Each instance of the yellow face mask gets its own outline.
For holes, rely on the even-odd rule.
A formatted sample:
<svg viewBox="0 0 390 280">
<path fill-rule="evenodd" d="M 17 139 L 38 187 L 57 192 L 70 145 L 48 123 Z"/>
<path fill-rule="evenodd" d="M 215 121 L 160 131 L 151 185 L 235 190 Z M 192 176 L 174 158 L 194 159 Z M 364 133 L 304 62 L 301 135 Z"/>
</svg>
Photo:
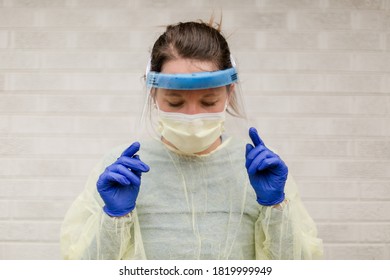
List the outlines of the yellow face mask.
<svg viewBox="0 0 390 280">
<path fill-rule="evenodd" d="M 225 115 L 225 111 L 218 113 L 206 113 L 189 115 L 189 114 L 166 112 L 159 110 L 159 131 L 163 137 L 181 152 L 189 154 L 195 154 L 204 151 L 208 148 L 220 137 L 224 130 Z"/>
</svg>

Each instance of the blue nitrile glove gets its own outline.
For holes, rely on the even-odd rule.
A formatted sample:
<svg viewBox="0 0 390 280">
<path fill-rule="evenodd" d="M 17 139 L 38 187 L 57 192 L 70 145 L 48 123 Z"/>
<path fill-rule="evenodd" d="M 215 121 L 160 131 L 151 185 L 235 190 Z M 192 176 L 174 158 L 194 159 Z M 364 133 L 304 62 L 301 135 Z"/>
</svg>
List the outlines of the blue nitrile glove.
<svg viewBox="0 0 390 280">
<path fill-rule="evenodd" d="M 123 152 L 119 158 L 114 163 L 107 167 L 103 173 L 100 176 L 97 182 L 97 189 L 105 204 L 103 209 L 108 215 L 116 217 L 125 215 L 132 211 L 135 207 L 136 201 L 138 195 L 141 182 L 141 176 L 142 172 L 149 172 L 149 166 L 142 162 L 136 154 L 140 148 L 140 143 L 135 142 Z"/>
<path fill-rule="evenodd" d="M 250 182 L 256 193 L 258 203 L 265 206 L 272 206 L 280 203 L 285 199 L 284 189 L 288 174 L 288 169 L 286 165 L 277 154 L 274 153 L 266 147 L 259 136 L 257 130 L 252 127 L 249 130 L 249 135 L 253 142 L 254 146 L 250 144 L 247 144 L 246 149 L 246 166 Z"/>
</svg>

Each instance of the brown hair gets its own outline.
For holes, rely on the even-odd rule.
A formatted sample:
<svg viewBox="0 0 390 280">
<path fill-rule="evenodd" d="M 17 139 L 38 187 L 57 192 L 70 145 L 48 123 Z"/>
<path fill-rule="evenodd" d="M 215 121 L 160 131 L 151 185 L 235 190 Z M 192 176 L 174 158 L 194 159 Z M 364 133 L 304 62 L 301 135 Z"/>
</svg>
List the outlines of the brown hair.
<svg viewBox="0 0 390 280">
<path fill-rule="evenodd" d="M 230 50 L 227 42 L 221 31 L 221 22 L 214 25 L 214 19 L 212 16 L 209 23 L 201 22 L 182 22 L 167 26 L 166 30 L 156 41 L 152 49 L 150 67 L 151 71 L 161 72 L 162 66 L 168 61 L 181 58 L 198 60 L 203 61 L 212 61 L 219 70 L 231 68 L 232 64 Z M 233 91 L 230 95 L 229 106 L 227 112 L 235 116 L 245 118 L 245 114 L 240 107 L 236 95 Z"/>
<path fill-rule="evenodd" d="M 232 67 L 229 47 L 227 41 L 221 33 L 219 29 L 213 28 L 212 23 L 196 22 L 181 22 L 177 24 L 167 26 L 166 30 L 157 40 L 152 48 L 151 59 L 151 71 L 160 72 L 164 63 L 170 60 L 181 58 L 185 58 L 206 61 L 211 61 L 221 70 L 222 70 Z"/>
</svg>

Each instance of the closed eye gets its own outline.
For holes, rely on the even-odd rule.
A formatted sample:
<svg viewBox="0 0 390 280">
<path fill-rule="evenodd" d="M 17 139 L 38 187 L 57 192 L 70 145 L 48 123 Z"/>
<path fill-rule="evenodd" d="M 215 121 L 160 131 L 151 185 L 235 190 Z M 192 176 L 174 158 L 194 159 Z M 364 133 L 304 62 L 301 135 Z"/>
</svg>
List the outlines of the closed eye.
<svg viewBox="0 0 390 280">
<path fill-rule="evenodd" d="M 183 102 L 175 103 L 168 102 L 168 105 L 171 107 L 176 107 L 174 108 L 182 106 L 184 103 Z"/>
<path fill-rule="evenodd" d="M 215 106 L 217 102 L 202 102 L 202 105 L 208 107 Z"/>
</svg>

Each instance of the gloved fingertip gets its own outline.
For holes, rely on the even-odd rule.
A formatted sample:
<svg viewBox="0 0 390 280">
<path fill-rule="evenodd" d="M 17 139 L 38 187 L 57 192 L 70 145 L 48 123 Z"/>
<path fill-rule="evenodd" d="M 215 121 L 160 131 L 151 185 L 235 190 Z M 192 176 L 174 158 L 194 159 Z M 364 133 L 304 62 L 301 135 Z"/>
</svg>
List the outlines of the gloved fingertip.
<svg viewBox="0 0 390 280">
<path fill-rule="evenodd" d="M 255 127 L 250 127 L 249 130 L 249 134 L 250 136 L 254 134 L 257 134 L 258 133 Z"/>
<path fill-rule="evenodd" d="M 256 146 L 261 143 L 260 142 L 260 141 L 257 130 L 253 127 L 252 126 L 249 130 L 249 136 L 252 141 L 255 147 Z"/>
<path fill-rule="evenodd" d="M 135 142 L 131 144 L 121 155 L 122 156 L 126 156 L 130 157 L 134 156 L 139 150 L 140 148 L 140 144 L 139 142 Z"/>
<path fill-rule="evenodd" d="M 134 144 L 133 145 L 140 147 L 140 142 L 136 141 L 132 143 Z"/>
<path fill-rule="evenodd" d="M 248 156 L 249 152 L 254 148 L 251 144 L 247 143 L 249 144 L 246 144 L 246 151 L 245 156 Z"/>
<path fill-rule="evenodd" d="M 263 145 L 264 147 L 264 143 L 263 141 L 260 137 L 256 128 L 252 127 L 249 130 L 249 135 L 254 145 L 254 146 Z"/>
<path fill-rule="evenodd" d="M 132 142 L 134 143 L 131 145 L 137 152 L 139 150 L 141 145 L 140 144 L 137 140 L 136 142 Z"/>
</svg>

